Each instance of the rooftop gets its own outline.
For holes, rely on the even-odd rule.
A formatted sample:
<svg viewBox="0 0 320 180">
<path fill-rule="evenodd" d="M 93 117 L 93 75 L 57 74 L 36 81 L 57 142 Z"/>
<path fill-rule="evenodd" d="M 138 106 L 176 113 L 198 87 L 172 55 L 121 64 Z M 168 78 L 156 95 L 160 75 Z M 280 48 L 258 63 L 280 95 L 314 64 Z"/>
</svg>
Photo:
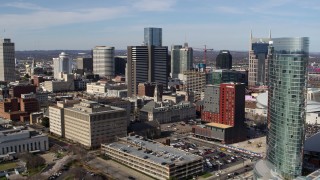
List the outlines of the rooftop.
<svg viewBox="0 0 320 180">
<path fill-rule="evenodd" d="M 307 139 L 306 140 L 304 146 L 304 150 L 307 151 L 320 152 L 320 142 L 319 144 L 320 138 L 320 132 L 316 134 Z"/>
<path fill-rule="evenodd" d="M 320 110 L 320 102 L 313 101 L 309 100 L 307 100 L 306 112 L 309 113 L 315 112 L 319 112 Z M 265 108 L 269 107 L 268 106 L 268 92 L 264 92 L 266 93 L 262 93 L 258 95 L 256 99 L 257 99 L 257 103 L 259 103 L 258 107 L 260 105 L 264 107 Z"/>
<path fill-rule="evenodd" d="M 129 136 L 124 138 L 120 138 L 120 141 L 107 145 L 112 148 L 120 150 L 124 152 L 157 164 L 165 166 L 172 164 L 180 165 L 202 159 L 202 157 L 193 154 L 168 146 L 162 144 L 151 140 L 147 140 L 140 136 Z"/>
<path fill-rule="evenodd" d="M 214 122 L 210 123 L 207 123 L 206 126 L 209 126 L 216 127 L 224 129 L 233 127 L 228 125 L 217 123 L 212 123 Z"/>
</svg>

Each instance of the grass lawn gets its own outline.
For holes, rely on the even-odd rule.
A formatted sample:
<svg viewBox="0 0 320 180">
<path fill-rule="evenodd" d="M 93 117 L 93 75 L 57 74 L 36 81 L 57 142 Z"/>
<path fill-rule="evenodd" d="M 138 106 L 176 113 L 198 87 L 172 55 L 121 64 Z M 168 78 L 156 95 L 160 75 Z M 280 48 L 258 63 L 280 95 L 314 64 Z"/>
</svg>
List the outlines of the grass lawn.
<svg viewBox="0 0 320 180">
<path fill-rule="evenodd" d="M 0 164 L 0 171 L 2 171 L 10 169 L 17 167 L 17 164 L 14 162 L 9 162 L 11 163 Z"/>
<path fill-rule="evenodd" d="M 207 178 L 211 176 L 212 176 L 212 174 L 207 172 L 207 173 L 204 174 L 200 177 L 204 178 Z"/>
<path fill-rule="evenodd" d="M 28 170 L 29 174 L 27 175 L 32 176 L 38 173 L 44 168 L 47 166 L 45 165 L 41 165 L 43 166 L 40 166 L 36 168 L 30 169 Z"/>
</svg>

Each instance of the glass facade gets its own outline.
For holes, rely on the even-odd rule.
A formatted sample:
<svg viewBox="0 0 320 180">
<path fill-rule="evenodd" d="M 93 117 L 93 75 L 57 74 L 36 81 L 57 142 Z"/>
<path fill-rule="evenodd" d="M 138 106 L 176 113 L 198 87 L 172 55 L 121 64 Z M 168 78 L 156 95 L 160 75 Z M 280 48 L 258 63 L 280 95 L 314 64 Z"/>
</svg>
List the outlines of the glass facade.
<svg viewBox="0 0 320 180">
<path fill-rule="evenodd" d="M 309 50 L 309 38 L 275 38 L 269 48 L 271 55 L 269 59 L 269 81 L 268 104 L 268 126 L 269 132 L 267 138 L 268 149 L 267 150 L 267 160 L 273 164 L 276 172 L 282 175 L 286 179 L 292 179 L 297 176 L 301 175 L 305 125 L 305 117 L 307 81 L 307 73 L 306 69 L 308 64 Z"/>
<path fill-rule="evenodd" d="M 232 56 L 229 51 L 225 50 L 221 50 L 216 59 L 216 69 L 232 69 Z"/>
<path fill-rule="evenodd" d="M 144 28 L 144 45 L 149 46 L 153 45 L 154 46 L 162 46 L 162 28 L 147 27 L 149 28 Z"/>
</svg>

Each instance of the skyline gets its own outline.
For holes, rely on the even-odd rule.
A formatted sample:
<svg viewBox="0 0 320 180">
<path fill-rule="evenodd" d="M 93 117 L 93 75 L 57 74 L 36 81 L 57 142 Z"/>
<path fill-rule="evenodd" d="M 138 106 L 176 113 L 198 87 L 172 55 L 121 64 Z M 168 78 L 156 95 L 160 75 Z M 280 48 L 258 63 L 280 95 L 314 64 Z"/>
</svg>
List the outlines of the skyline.
<svg viewBox="0 0 320 180">
<path fill-rule="evenodd" d="M 158 27 L 163 29 L 163 46 L 170 46 L 174 44 L 183 44 L 186 40 L 192 48 L 201 48 L 205 45 L 218 51 L 224 49 L 240 51 L 248 51 L 250 33 L 251 29 L 254 37 L 268 37 L 270 28 L 274 37 L 310 37 L 310 52 L 320 52 L 320 37 L 316 36 L 320 25 L 316 23 L 320 8 L 320 2 L 313 0 L 306 2 L 302 2 L 295 0 L 273 0 L 266 2 L 257 2 L 253 0 L 247 0 L 236 3 L 230 0 L 222 2 L 218 1 L 206 0 L 199 2 L 195 0 L 164 0 L 160 1 L 152 0 L 132 0 L 106 1 L 100 0 L 92 2 L 83 0 L 66 2 L 59 0 L 52 2 L 37 0 L 25 1 L 21 0 L 13 1 L 6 0 L 0 7 L 1 37 L 10 38 L 15 44 L 17 50 L 52 50 L 61 49 L 70 50 L 74 49 L 83 50 L 89 50 L 98 45 L 114 46 L 116 50 L 126 49 L 130 45 L 136 46 L 142 44 L 144 39 L 143 35 L 145 27 Z"/>
</svg>

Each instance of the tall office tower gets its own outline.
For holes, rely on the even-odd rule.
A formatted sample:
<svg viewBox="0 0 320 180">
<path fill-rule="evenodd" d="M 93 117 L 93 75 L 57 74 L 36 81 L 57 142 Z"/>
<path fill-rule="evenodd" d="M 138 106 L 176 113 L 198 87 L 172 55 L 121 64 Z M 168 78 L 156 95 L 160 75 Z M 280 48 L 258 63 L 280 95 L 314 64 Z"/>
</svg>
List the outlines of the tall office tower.
<svg viewBox="0 0 320 180">
<path fill-rule="evenodd" d="M 148 27 L 149 28 L 144 28 L 144 45 L 149 46 L 153 45 L 154 46 L 162 46 L 162 28 Z"/>
<path fill-rule="evenodd" d="M 9 39 L 1 39 L 0 46 L 0 81 L 6 81 L 8 82 L 15 81 L 15 50 L 14 43 Z"/>
<path fill-rule="evenodd" d="M 163 85 L 164 89 L 167 89 L 168 79 L 167 73 L 168 59 L 168 48 L 160 46 L 128 46 L 128 50 L 127 73 L 128 97 L 137 96 L 138 90 L 138 84 L 145 82 L 155 82 L 159 83 Z"/>
<path fill-rule="evenodd" d="M 216 58 L 216 69 L 232 69 L 232 56 L 228 50 L 221 50 L 217 57 Z"/>
<path fill-rule="evenodd" d="M 248 81 L 249 87 L 259 86 L 263 85 L 267 85 L 268 79 L 268 50 L 269 43 L 271 40 L 271 33 L 270 31 L 269 38 L 256 38 L 252 37 L 252 33 L 251 31 L 250 40 L 249 61 L 249 77 Z"/>
<path fill-rule="evenodd" d="M 89 57 L 78 57 L 76 61 L 77 63 L 77 69 L 82 75 L 85 72 L 92 72 L 93 70 L 93 58 Z"/>
<path fill-rule="evenodd" d="M 93 50 L 93 72 L 94 74 L 98 74 L 101 77 L 113 78 L 114 76 L 114 52 L 115 48 L 114 47 L 102 46 L 96 46 Z"/>
<path fill-rule="evenodd" d="M 64 73 L 68 74 L 72 72 L 72 62 L 70 58 L 69 59 L 69 55 L 64 52 L 61 52 L 59 56 L 59 58 L 53 58 L 54 72 L 54 78 L 57 79 L 63 79 L 62 74 Z"/>
<path fill-rule="evenodd" d="M 125 75 L 125 70 L 127 62 L 127 56 L 115 56 L 115 75 Z"/>
<path fill-rule="evenodd" d="M 305 135 L 306 102 L 307 84 L 307 69 L 309 54 L 309 39 L 305 37 L 301 38 L 279 38 L 273 39 L 273 44 L 270 45 L 269 50 L 271 54 L 269 61 L 268 113 L 268 127 L 269 131 L 267 138 L 267 152 L 266 161 L 261 160 L 255 165 L 255 178 L 271 178 L 275 176 L 285 179 L 293 179 L 302 174 L 303 150 Z"/>
<path fill-rule="evenodd" d="M 173 45 L 171 48 L 171 77 L 174 78 L 178 78 L 178 74 L 182 74 L 185 71 L 187 71 L 192 69 L 193 61 L 193 50 L 190 46 L 189 48 L 187 43 L 185 43 L 183 48 L 181 45 Z"/>
</svg>

